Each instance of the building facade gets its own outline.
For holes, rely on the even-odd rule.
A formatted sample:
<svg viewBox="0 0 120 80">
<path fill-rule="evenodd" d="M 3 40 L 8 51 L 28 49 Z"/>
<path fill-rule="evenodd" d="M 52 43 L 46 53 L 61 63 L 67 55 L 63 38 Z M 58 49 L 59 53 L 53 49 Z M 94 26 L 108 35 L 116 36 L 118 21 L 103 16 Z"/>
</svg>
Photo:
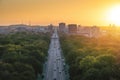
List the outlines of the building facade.
<svg viewBox="0 0 120 80">
<path fill-rule="evenodd" d="M 59 31 L 62 32 L 66 32 L 66 24 L 64 23 L 59 23 Z"/>
<path fill-rule="evenodd" d="M 76 33 L 77 33 L 77 25 L 75 24 L 69 24 L 68 27 L 68 32 L 73 34 Z"/>
</svg>

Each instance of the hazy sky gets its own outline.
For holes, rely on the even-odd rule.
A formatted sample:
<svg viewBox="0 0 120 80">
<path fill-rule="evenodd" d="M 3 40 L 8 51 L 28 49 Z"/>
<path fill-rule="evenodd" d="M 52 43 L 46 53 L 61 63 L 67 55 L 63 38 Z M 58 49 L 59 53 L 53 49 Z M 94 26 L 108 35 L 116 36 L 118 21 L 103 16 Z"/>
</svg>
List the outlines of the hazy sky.
<svg viewBox="0 0 120 80">
<path fill-rule="evenodd" d="M 31 24 L 37 24 L 46 25 L 52 23 L 56 25 L 57 24 L 60 22 L 73 23 L 75 23 L 83 25 L 107 25 L 110 23 L 106 21 L 107 10 L 108 10 L 113 6 L 117 4 L 120 4 L 120 0 L 0 0 L 0 23 L 1 25 L 8 24 L 13 24 L 24 23 L 29 24 L 27 23 L 31 22 Z"/>
</svg>

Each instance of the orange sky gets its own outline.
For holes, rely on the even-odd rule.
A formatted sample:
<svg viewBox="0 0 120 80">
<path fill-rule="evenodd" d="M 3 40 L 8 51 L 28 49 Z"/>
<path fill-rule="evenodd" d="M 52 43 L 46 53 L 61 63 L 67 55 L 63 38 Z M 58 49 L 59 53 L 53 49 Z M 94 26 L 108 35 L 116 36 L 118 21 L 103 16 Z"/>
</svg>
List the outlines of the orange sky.
<svg viewBox="0 0 120 80">
<path fill-rule="evenodd" d="M 110 23 L 106 21 L 106 17 L 107 13 L 106 13 L 108 9 L 117 4 L 120 4 L 120 0 L 0 0 L 0 25 L 16 24 L 23 23 L 28 24 L 30 21 L 32 25 L 33 24 L 47 25 L 51 23 L 55 25 L 59 23 L 59 22 L 74 23 L 84 25 L 109 25 Z"/>
</svg>

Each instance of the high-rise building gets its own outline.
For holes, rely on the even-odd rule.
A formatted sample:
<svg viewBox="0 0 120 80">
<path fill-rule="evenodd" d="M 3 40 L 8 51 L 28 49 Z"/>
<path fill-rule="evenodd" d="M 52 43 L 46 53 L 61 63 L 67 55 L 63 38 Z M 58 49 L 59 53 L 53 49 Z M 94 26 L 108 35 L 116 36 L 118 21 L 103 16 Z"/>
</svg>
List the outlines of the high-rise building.
<svg viewBox="0 0 120 80">
<path fill-rule="evenodd" d="M 69 33 L 77 33 L 77 24 L 70 24 L 69 23 L 68 28 Z"/>
<path fill-rule="evenodd" d="M 66 30 L 66 24 L 64 23 L 59 23 L 59 31 L 61 32 L 65 32 Z"/>
</svg>

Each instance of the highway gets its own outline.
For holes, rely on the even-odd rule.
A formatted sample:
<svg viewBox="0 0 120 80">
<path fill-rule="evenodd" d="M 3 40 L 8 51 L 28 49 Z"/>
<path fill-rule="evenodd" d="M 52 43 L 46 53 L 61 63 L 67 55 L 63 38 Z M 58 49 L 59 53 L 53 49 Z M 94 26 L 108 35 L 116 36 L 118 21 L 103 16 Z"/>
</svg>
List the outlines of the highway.
<svg viewBox="0 0 120 80">
<path fill-rule="evenodd" d="M 65 63 L 64 59 L 61 55 L 61 49 L 59 39 L 59 37 L 57 33 L 57 29 L 55 29 L 53 35 L 51 36 L 51 40 L 48 52 L 48 56 L 46 64 L 45 75 L 44 76 L 44 80 L 66 80 L 65 77 L 66 79 L 65 74 Z"/>
</svg>

